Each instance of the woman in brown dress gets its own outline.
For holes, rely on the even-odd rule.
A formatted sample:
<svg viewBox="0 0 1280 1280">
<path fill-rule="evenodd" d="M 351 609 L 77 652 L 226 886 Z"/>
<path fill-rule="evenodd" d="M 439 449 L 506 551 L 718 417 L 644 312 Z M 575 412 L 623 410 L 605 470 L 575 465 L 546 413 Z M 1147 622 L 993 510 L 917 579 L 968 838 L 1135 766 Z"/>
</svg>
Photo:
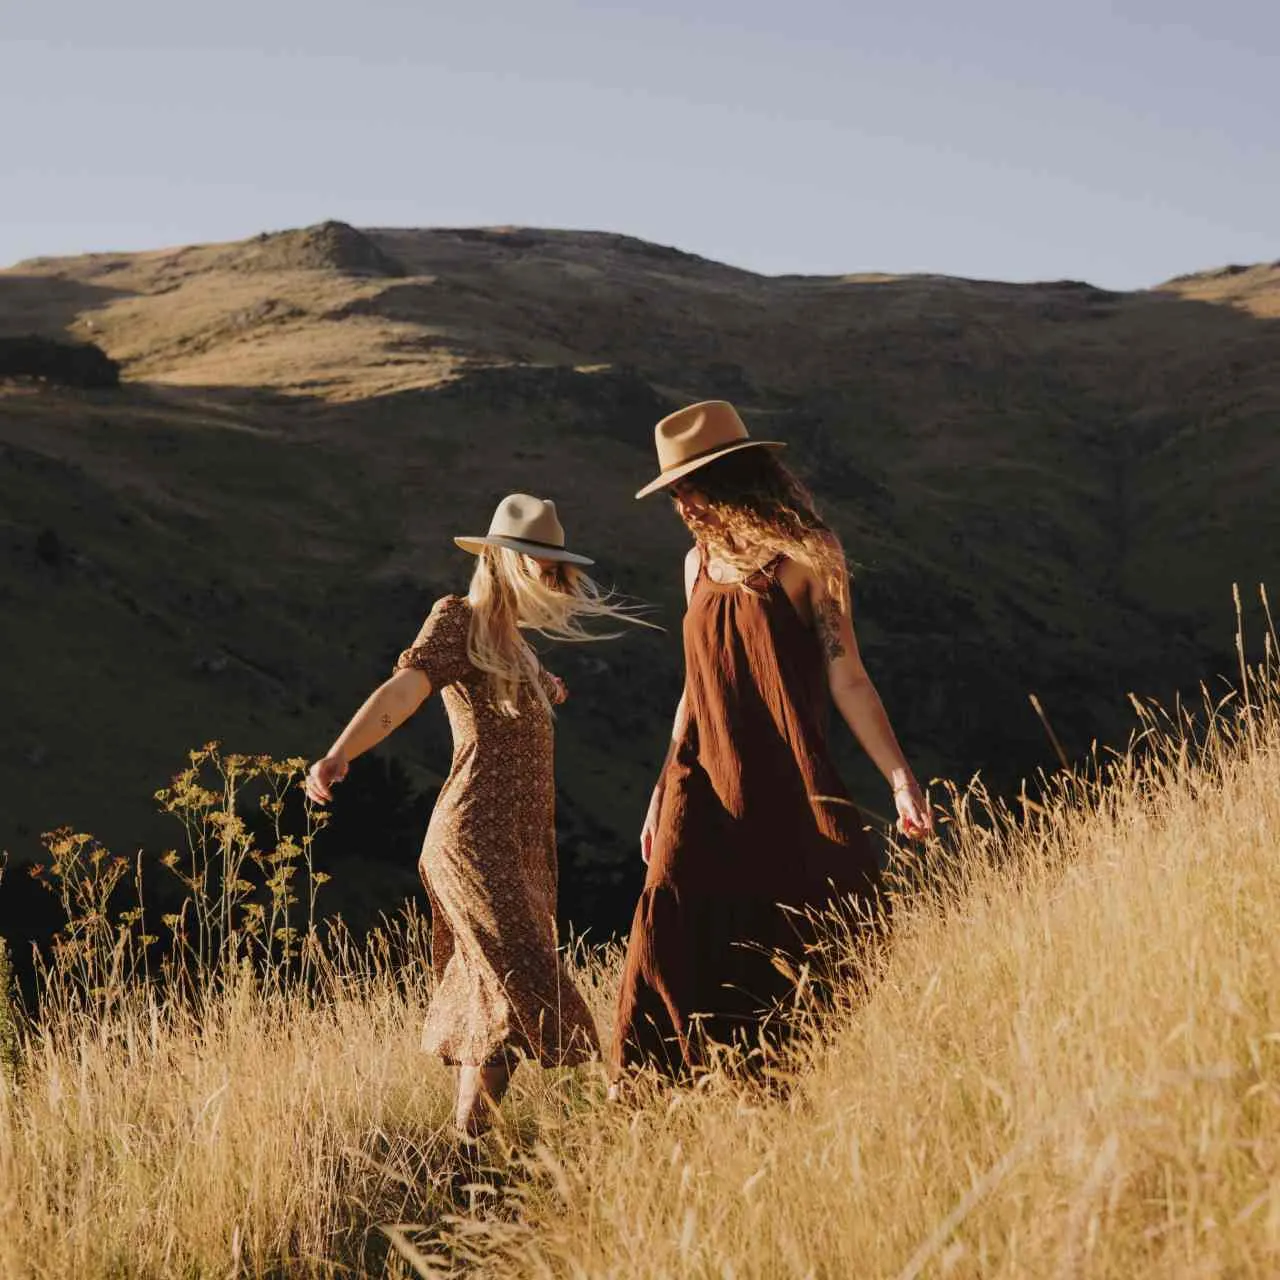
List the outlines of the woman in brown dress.
<svg viewBox="0 0 1280 1280">
<path fill-rule="evenodd" d="M 641 837 L 647 877 L 631 930 L 613 1044 L 613 1070 L 649 1064 L 672 1074 L 703 1062 L 708 1042 L 756 1042 L 771 1011 L 792 994 L 794 965 L 806 946 L 804 916 L 849 899 L 873 909 L 880 882 L 877 863 L 863 824 L 829 756 L 826 726 L 832 701 L 891 786 L 902 831 L 915 835 L 931 829 L 929 810 L 859 655 L 851 621 L 848 580 L 840 544 L 815 512 L 810 496 L 776 457 L 777 442 L 752 441 L 732 405 L 712 400 L 664 418 L 655 431 L 662 474 L 636 497 L 667 489 L 696 542 L 686 559 L 685 688 L 677 707 L 670 750 L 653 794 Z"/>
<path fill-rule="evenodd" d="M 435 805 L 419 863 L 432 913 L 432 955 L 436 986 L 425 1020 L 423 1047 L 459 1068 L 455 1118 L 460 1134 L 473 1138 L 487 1126 L 521 1055 L 547 1066 L 571 1066 L 599 1054 L 593 1019 L 557 956 L 555 916 L 557 885 L 553 766 L 553 706 L 567 697 L 563 683 L 543 669 L 521 631 L 570 640 L 599 639 L 582 629 L 583 618 L 631 619 L 582 572 L 592 561 L 567 550 L 553 502 L 515 494 L 498 506 L 488 535 L 454 540 L 479 558 L 467 594 L 437 600 L 412 646 L 401 654 L 394 673 L 363 705 L 324 757 L 310 768 L 305 788 L 314 802 L 327 804 L 352 759 L 376 745 L 412 714 L 434 690 L 441 692 L 454 738 L 452 769 Z"/>
</svg>

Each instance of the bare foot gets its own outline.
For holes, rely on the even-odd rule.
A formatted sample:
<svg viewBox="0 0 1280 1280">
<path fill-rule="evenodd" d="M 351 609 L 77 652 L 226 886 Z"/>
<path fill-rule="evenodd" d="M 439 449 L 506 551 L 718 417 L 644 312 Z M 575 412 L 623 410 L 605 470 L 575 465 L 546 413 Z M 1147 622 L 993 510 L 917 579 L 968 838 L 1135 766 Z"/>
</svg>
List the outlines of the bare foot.
<svg viewBox="0 0 1280 1280">
<path fill-rule="evenodd" d="M 460 1068 L 455 1122 L 457 1130 L 464 1138 L 475 1138 L 487 1131 L 506 1092 L 511 1078 L 511 1068 L 505 1064 L 479 1066 L 464 1065 Z"/>
</svg>

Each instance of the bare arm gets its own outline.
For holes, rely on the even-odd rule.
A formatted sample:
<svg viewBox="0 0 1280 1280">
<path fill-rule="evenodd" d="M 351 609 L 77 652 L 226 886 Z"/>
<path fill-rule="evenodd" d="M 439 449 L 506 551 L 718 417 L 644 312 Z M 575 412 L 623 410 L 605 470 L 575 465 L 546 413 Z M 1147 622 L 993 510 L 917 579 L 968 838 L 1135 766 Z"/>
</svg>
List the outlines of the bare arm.
<svg viewBox="0 0 1280 1280">
<path fill-rule="evenodd" d="M 674 716 L 671 736 L 661 772 L 655 788 L 655 794 L 660 796 L 665 783 L 666 768 L 685 730 L 687 719 L 686 692 L 682 690 Z"/>
<path fill-rule="evenodd" d="M 642 831 L 641 844 L 642 858 L 647 864 L 664 791 L 668 765 L 685 730 L 687 722 L 687 700 L 686 691 L 682 691 L 676 707 L 670 741 L 651 799 Z M 684 569 L 686 604 L 690 602 L 692 593 L 699 571 L 699 550 L 695 547 L 687 554 Z"/>
<path fill-rule="evenodd" d="M 700 552 L 696 546 L 687 554 L 684 566 L 684 582 L 687 607 L 691 601 L 692 593 L 698 577 L 700 566 Z M 686 691 L 682 690 L 674 717 L 671 742 L 668 752 L 668 760 L 676 744 L 683 735 L 687 720 Z"/>
<path fill-rule="evenodd" d="M 373 692 L 355 714 L 321 761 L 316 762 L 308 773 L 305 786 L 309 796 L 315 803 L 328 803 L 332 798 L 331 786 L 345 776 L 351 761 L 380 743 L 415 712 L 432 692 L 429 680 L 420 669 L 404 668 L 397 671 Z"/>
<path fill-rule="evenodd" d="M 698 581 L 699 559 L 701 552 L 694 546 L 685 558 L 685 609 L 694 597 L 694 586 Z M 685 703 L 685 690 L 680 690 L 680 700 L 676 705 L 676 717 L 671 726 L 671 744 L 667 749 L 667 760 L 671 759 L 671 754 L 685 732 L 685 723 L 689 717 Z M 663 762 L 663 770 L 658 779 L 659 788 L 667 774 L 666 762 Z"/>
<path fill-rule="evenodd" d="M 406 668 L 397 671 L 373 692 L 352 718 L 330 749 L 329 754 L 341 754 L 348 762 L 376 746 L 416 712 L 432 691 L 430 683 L 423 671 L 415 668 Z"/>
<path fill-rule="evenodd" d="M 893 791 L 895 802 L 906 830 L 931 827 L 922 792 L 900 746 L 876 688 L 863 663 L 853 626 L 847 581 L 844 602 L 831 595 L 826 585 L 810 576 L 809 588 L 814 620 L 826 663 L 828 684 L 833 701 L 848 726 Z"/>
</svg>

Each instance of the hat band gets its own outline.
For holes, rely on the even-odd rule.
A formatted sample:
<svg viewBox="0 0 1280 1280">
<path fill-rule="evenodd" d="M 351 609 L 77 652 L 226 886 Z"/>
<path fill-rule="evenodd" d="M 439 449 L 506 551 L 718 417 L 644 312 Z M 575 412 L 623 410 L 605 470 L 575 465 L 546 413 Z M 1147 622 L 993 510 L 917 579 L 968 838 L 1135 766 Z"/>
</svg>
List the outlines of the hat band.
<svg viewBox="0 0 1280 1280">
<path fill-rule="evenodd" d="M 681 458 L 668 464 L 662 466 L 661 473 L 665 474 L 689 463 L 701 459 L 739 444 L 751 442 L 747 436 L 738 439 L 720 443 Z"/>
<path fill-rule="evenodd" d="M 491 531 L 488 537 L 500 537 L 515 541 L 519 541 L 529 545 L 550 550 L 564 551 L 565 547 L 564 542 L 554 543 L 534 539 L 517 534 L 495 533 Z"/>
</svg>

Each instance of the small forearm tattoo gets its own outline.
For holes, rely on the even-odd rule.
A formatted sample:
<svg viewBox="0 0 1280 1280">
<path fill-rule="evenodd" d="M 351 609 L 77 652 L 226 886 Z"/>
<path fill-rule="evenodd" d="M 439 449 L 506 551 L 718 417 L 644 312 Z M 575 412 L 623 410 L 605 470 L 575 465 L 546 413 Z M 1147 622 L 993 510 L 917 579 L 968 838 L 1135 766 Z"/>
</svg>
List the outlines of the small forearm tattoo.
<svg viewBox="0 0 1280 1280">
<path fill-rule="evenodd" d="M 381 724 L 384 729 L 389 730 L 395 725 L 393 719 L 389 714 L 384 713 L 381 718 Z"/>
<path fill-rule="evenodd" d="M 816 617 L 817 629 L 827 662 L 832 663 L 844 655 L 845 649 L 841 636 L 843 615 L 838 603 L 831 599 L 824 599 L 818 606 Z"/>
</svg>

